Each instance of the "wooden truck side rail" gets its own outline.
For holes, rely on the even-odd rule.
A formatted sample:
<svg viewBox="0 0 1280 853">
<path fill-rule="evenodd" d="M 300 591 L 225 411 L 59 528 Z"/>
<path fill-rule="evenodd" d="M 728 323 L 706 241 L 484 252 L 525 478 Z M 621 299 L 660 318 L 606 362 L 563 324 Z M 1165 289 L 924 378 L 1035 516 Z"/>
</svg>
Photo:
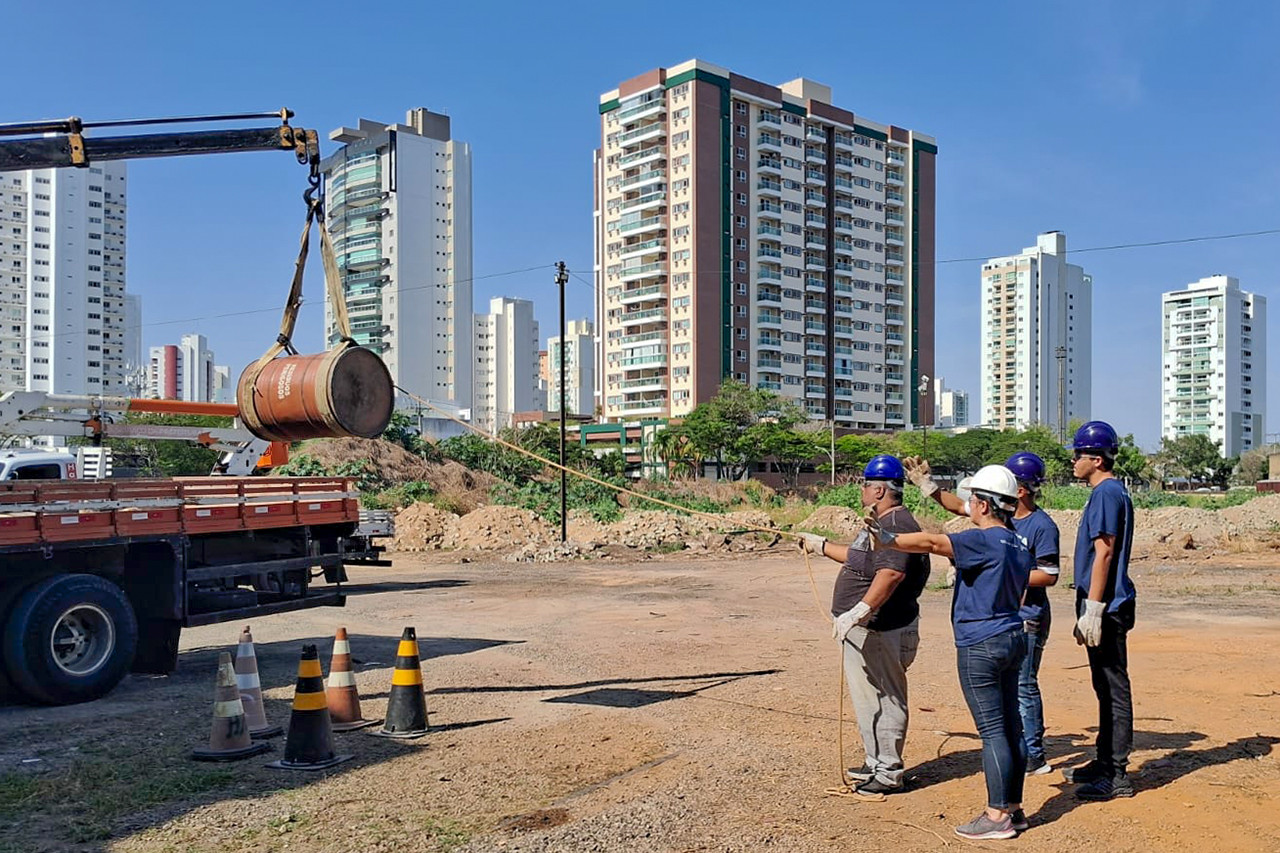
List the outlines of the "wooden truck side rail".
<svg viewBox="0 0 1280 853">
<path fill-rule="evenodd" d="M 358 492 L 351 478 L 322 478 L 202 477 L 110 482 L 33 481 L 0 483 L 0 545 L 30 545 L 115 539 L 137 536 L 182 535 L 359 522 Z"/>
</svg>

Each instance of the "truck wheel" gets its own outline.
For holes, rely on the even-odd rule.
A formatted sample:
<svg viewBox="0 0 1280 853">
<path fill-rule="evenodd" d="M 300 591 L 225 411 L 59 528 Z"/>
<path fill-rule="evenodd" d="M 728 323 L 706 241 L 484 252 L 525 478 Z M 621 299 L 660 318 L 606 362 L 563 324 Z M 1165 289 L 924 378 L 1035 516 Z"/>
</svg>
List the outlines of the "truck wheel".
<svg viewBox="0 0 1280 853">
<path fill-rule="evenodd" d="M 137 648 L 138 630 L 135 615 L 126 595 L 117 585 L 94 574 L 57 575 L 37 583 L 19 595 L 6 621 L 3 639 L 3 658 L 10 677 L 18 689 L 32 700 L 49 704 L 70 704 L 98 699 L 114 688 L 129 670 Z"/>
</svg>

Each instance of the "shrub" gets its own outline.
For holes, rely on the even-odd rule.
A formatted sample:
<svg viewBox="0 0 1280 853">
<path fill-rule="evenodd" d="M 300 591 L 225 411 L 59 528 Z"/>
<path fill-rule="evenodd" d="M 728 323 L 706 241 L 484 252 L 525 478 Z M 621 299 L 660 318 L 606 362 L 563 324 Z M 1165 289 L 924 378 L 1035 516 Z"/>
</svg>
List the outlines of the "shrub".
<svg viewBox="0 0 1280 853">
<path fill-rule="evenodd" d="M 1189 500 L 1183 495 L 1173 492 L 1158 490 L 1145 491 L 1133 494 L 1132 499 L 1135 508 L 1148 509 L 1153 509 L 1170 506 L 1185 507 L 1190 505 Z"/>
<path fill-rule="evenodd" d="M 1041 507 L 1046 509 L 1067 510 L 1082 510 L 1087 502 L 1090 492 L 1088 487 L 1075 485 L 1061 486 L 1048 485 L 1043 488 L 1038 502 Z"/>
</svg>

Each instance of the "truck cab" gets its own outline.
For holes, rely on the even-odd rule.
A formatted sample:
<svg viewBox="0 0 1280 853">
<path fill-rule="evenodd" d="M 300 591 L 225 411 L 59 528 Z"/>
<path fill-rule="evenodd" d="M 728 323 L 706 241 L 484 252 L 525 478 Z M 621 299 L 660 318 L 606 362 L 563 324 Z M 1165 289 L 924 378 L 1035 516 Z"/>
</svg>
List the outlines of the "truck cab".
<svg viewBox="0 0 1280 853">
<path fill-rule="evenodd" d="M 0 450 L 0 481 L 11 480 L 45 480 L 78 479 L 77 456 L 64 452 L 20 449 Z"/>
</svg>

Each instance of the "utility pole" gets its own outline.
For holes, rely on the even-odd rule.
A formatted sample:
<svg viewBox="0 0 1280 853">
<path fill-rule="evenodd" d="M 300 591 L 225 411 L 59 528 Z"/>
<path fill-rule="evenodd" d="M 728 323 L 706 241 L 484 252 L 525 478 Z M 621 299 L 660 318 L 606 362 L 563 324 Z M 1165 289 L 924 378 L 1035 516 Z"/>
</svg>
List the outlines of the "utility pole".
<svg viewBox="0 0 1280 853">
<path fill-rule="evenodd" d="M 565 296 L 566 288 L 569 278 L 565 262 L 561 261 L 557 263 L 556 283 L 559 287 L 559 411 L 560 440 L 559 445 L 561 518 L 561 542 L 567 542 L 567 520 L 566 415 L 567 402 L 565 346 L 566 338 L 566 317 Z"/>
<path fill-rule="evenodd" d="M 835 434 L 836 424 L 834 418 L 832 418 L 830 424 L 831 431 L 830 436 L 830 451 L 831 463 L 830 484 L 834 489 L 836 482 L 836 439 Z"/>
<path fill-rule="evenodd" d="M 1058 373 L 1058 438 L 1060 443 L 1065 442 L 1066 422 L 1066 405 L 1065 392 L 1066 384 L 1064 367 L 1067 351 L 1065 347 L 1059 345 L 1055 351 Z"/>
<path fill-rule="evenodd" d="M 922 427 L 922 454 L 927 460 L 927 418 L 925 414 L 925 406 L 928 401 L 927 397 L 930 378 L 927 374 L 921 374 L 918 387 L 919 399 L 918 411 Z"/>
</svg>

